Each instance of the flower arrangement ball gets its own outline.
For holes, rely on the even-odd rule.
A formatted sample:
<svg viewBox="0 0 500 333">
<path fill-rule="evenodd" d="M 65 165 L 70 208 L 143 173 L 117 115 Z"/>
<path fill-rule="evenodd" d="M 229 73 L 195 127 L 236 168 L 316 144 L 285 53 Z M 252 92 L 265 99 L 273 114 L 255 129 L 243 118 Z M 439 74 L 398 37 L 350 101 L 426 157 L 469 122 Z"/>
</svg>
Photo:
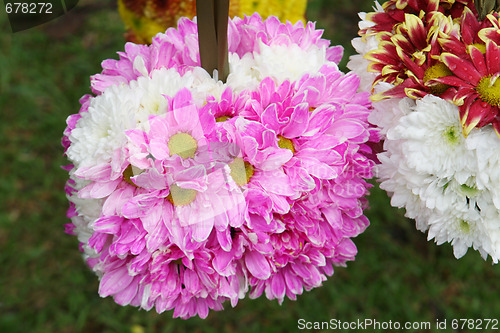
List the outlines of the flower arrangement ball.
<svg viewBox="0 0 500 333">
<path fill-rule="evenodd" d="M 342 55 L 341 47 L 332 47 L 312 23 L 282 23 L 274 16 L 263 21 L 258 14 L 229 20 L 228 39 L 230 73 L 225 83 L 215 79 L 200 66 L 196 22 L 185 18 L 179 20 L 177 29 L 171 28 L 155 37 L 150 46 L 127 43 L 118 60 L 104 60 L 103 71 L 91 78 L 92 95 L 82 97 L 80 111 L 68 118 L 63 140 L 66 155 L 71 162 L 66 190 L 69 203 L 67 232 L 78 237 L 85 260 L 99 278 L 99 295 L 112 296 L 119 305 L 133 305 L 147 310 L 155 308 L 158 313 L 173 309 L 173 317 L 207 316 L 210 310 L 221 310 L 226 300 L 233 306 L 247 294 L 253 298 L 265 294 L 268 299 L 294 299 L 304 291 L 319 287 L 333 272 L 333 268 L 354 259 L 357 251 L 352 239 L 365 230 L 369 223 L 363 212 L 373 166 L 370 144 L 378 140 L 378 133 L 367 122 L 370 104 L 367 93 L 358 93 L 359 79 L 355 74 L 343 74 L 336 66 Z"/>
<path fill-rule="evenodd" d="M 353 45 L 359 53 L 351 58 L 348 67 L 362 77 L 362 90 L 372 92 L 373 110 L 368 120 L 379 127 L 384 143 L 384 151 L 377 156 L 381 164 L 377 166 L 380 186 L 392 196 L 391 205 L 406 208 L 406 216 L 415 219 L 417 228 L 422 231 L 428 231 L 428 237 L 438 243 L 451 242 L 456 258 L 462 257 L 470 247 L 478 250 L 485 260 L 489 255 L 496 264 L 500 257 L 500 85 L 497 79 L 500 75 L 500 15 L 496 12 L 482 15 L 484 2 L 475 3 L 471 0 L 438 0 L 410 1 L 390 0 L 381 5 L 376 2 L 373 13 L 361 13 L 360 37 L 353 40 Z"/>
</svg>

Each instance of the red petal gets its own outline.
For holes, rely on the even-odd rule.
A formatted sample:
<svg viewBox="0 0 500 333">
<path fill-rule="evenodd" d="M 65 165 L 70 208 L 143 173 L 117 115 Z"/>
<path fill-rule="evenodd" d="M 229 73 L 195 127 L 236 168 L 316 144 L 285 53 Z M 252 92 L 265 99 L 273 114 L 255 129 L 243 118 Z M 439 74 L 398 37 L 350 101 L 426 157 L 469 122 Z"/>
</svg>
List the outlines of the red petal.
<svg viewBox="0 0 500 333">
<path fill-rule="evenodd" d="M 445 51 L 456 55 L 463 55 L 467 54 L 467 50 L 464 44 L 457 39 L 457 38 L 453 36 L 454 37 L 442 38 L 438 38 L 440 44 Z"/>
<path fill-rule="evenodd" d="M 379 48 L 375 50 L 370 51 L 363 57 L 370 61 L 377 62 L 381 62 L 385 64 L 396 64 L 400 62 L 395 58 L 397 53 L 396 48 L 391 42 L 379 42 Z"/>
<path fill-rule="evenodd" d="M 473 102 L 472 101 L 479 97 L 477 93 L 474 89 L 475 88 L 460 88 L 462 89 L 458 89 L 458 90 L 453 98 L 453 103 L 460 106 L 466 104 L 464 105 L 469 105 Z"/>
<path fill-rule="evenodd" d="M 442 53 L 442 60 L 449 69 L 456 75 L 465 81 L 473 84 L 477 84 L 482 77 L 480 74 L 470 61 L 466 61 L 455 55 L 450 53 Z"/>
<path fill-rule="evenodd" d="M 492 124 L 495 131 L 498 137 L 500 138 L 500 119 L 495 119 Z"/>
<path fill-rule="evenodd" d="M 417 65 L 407 54 L 401 53 L 398 49 L 398 54 L 408 69 L 409 70 L 414 73 L 415 76 L 421 79 L 424 77 L 424 71 L 422 67 Z"/>
<path fill-rule="evenodd" d="M 426 12 L 429 12 L 438 11 L 439 7 L 439 0 L 429 0 L 428 5 L 427 3 L 427 8 Z"/>
<path fill-rule="evenodd" d="M 454 97 L 455 97 L 457 93 L 457 89 L 453 87 L 449 87 L 444 93 L 442 93 L 439 97 L 450 102 L 451 103 L 453 103 Z"/>
<path fill-rule="evenodd" d="M 404 21 L 405 16 L 405 12 L 403 10 L 397 9 L 399 10 L 394 10 L 389 13 L 389 14 L 393 19 L 396 23 L 399 23 Z"/>
<path fill-rule="evenodd" d="M 396 35 L 394 35 L 391 39 L 395 46 L 400 48 L 405 52 L 410 54 L 414 52 L 415 48 L 407 38 L 400 34 Z"/>
<path fill-rule="evenodd" d="M 479 31 L 478 35 L 484 42 L 491 41 L 495 42 L 495 43 L 500 45 L 500 30 L 497 28 L 486 28 Z"/>
<path fill-rule="evenodd" d="M 405 95 L 415 100 L 423 98 L 423 97 L 428 94 L 424 91 L 420 89 L 406 88 L 405 89 Z"/>
<path fill-rule="evenodd" d="M 378 101 L 389 98 L 398 98 L 411 97 L 417 94 L 412 94 L 412 96 L 407 95 L 407 90 L 412 92 L 416 90 L 420 90 L 422 89 L 420 85 L 416 83 L 411 79 L 406 79 L 404 82 L 390 89 L 378 94 L 371 96 L 372 101 Z M 426 93 L 422 91 L 422 94 L 425 95 Z M 421 97 L 423 96 L 418 96 Z"/>
<path fill-rule="evenodd" d="M 473 44 L 476 34 L 479 29 L 479 23 L 473 13 L 466 7 L 464 10 L 462 18 L 461 27 L 462 41 L 463 39 L 464 44 L 469 45 Z"/>
<path fill-rule="evenodd" d="M 441 83 L 452 86 L 459 87 L 468 87 L 473 88 L 474 86 L 455 76 L 451 75 L 451 76 L 442 77 L 429 80 L 427 83 L 430 84 L 437 83 Z"/>
<path fill-rule="evenodd" d="M 472 45 L 470 45 L 468 49 L 469 51 L 470 56 L 473 63 L 476 68 L 483 77 L 488 75 L 488 72 L 487 67 L 485 62 L 485 58 L 483 54 L 476 46 Z"/>
<path fill-rule="evenodd" d="M 424 49 L 427 45 L 426 35 L 426 30 L 424 25 L 421 19 L 415 15 L 405 14 L 405 24 L 409 38 L 412 43 L 416 48 L 420 50 Z"/>
<path fill-rule="evenodd" d="M 488 103 L 484 102 L 480 99 L 476 99 L 470 106 L 467 113 L 465 119 L 462 119 L 463 127 L 463 133 L 466 138 L 472 129 L 476 127 L 481 127 L 480 124 L 484 123 L 484 119 L 489 117 L 493 108 Z"/>
<path fill-rule="evenodd" d="M 371 12 L 366 15 L 365 20 L 373 22 L 378 25 L 382 25 L 387 24 L 393 25 L 395 23 L 394 20 L 387 13 L 383 12 Z"/>
<path fill-rule="evenodd" d="M 489 73 L 493 74 L 499 72 L 500 72 L 500 50 L 499 46 L 495 43 L 491 41 L 487 41 L 489 42 L 486 42 L 486 59 L 488 70 Z"/>
</svg>

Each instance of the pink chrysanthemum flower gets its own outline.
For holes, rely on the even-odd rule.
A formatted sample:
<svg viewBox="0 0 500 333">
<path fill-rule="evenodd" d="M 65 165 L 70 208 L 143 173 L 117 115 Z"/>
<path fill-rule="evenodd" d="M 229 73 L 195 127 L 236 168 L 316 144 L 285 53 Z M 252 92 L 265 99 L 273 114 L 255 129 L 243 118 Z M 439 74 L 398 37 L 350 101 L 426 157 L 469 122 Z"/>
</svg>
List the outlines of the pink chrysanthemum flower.
<svg viewBox="0 0 500 333">
<path fill-rule="evenodd" d="M 336 66 L 342 55 L 342 47 L 331 47 L 312 23 L 283 24 L 273 17 L 263 21 L 257 14 L 229 21 L 229 75 L 226 82 L 218 81 L 200 67 L 196 22 L 181 18 L 178 27 L 157 35 L 149 46 L 127 43 L 118 60 L 104 60 L 102 73 L 93 76 L 90 84 L 95 95 L 82 97 L 80 113 L 69 117 L 62 142 L 71 164 L 66 168 L 71 176 L 65 189 L 70 205 L 67 215 L 73 222 L 66 227 L 67 232 L 78 237 L 85 260 L 100 278 L 99 295 L 113 297 L 117 303 L 160 312 L 172 310 L 175 317 L 207 316 L 210 310 L 220 310 L 226 300 L 233 306 L 250 291 L 252 298 L 264 293 L 270 299 L 294 298 L 305 290 L 319 287 L 333 272 L 333 268 L 354 259 L 356 249 L 351 239 L 363 231 L 369 223 L 363 213 L 373 164 L 370 144 L 378 141 L 378 133 L 367 122 L 370 105 L 367 93 L 357 93 L 359 81 L 355 74 L 342 74 Z"/>
</svg>

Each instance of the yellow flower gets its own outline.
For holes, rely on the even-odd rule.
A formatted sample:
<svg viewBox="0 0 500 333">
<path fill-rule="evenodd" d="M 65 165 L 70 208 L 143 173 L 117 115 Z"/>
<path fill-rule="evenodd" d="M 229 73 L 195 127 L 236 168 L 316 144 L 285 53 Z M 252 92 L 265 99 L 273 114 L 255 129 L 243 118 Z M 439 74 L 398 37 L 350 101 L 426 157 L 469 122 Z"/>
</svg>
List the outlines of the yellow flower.
<svg viewBox="0 0 500 333">
<path fill-rule="evenodd" d="M 128 31 L 126 35 L 127 40 L 137 43 L 150 43 L 152 38 L 159 32 L 163 32 L 170 27 L 176 27 L 177 20 L 181 17 L 193 18 L 196 14 L 196 0 L 118 0 L 118 11 Z M 272 15 L 276 16 L 282 21 L 291 21 L 293 24 L 299 20 L 305 21 L 305 13 L 307 4 L 307 0 L 231 0 L 230 4 L 229 13 L 229 17 L 243 17 L 244 14 L 250 15 L 257 11 L 264 18 Z"/>
</svg>

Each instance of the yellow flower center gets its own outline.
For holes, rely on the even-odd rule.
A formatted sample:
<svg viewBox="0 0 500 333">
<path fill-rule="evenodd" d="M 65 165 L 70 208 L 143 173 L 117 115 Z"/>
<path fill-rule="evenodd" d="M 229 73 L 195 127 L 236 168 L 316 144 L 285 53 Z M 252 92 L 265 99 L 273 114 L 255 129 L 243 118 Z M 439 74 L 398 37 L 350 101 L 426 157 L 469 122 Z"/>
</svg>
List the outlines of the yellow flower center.
<svg viewBox="0 0 500 333">
<path fill-rule="evenodd" d="M 190 135 L 186 133 L 178 133 L 172 136 L 171 136 L 168 142 L 168 146 L 170 154 L 170 156 L 174 155 L 178 155 L 185 159 L 194 157 L 197 150 L 197 141 Z"/>
<path fill-rule="evenodd" d="M 295 149 L 292 141 L 280 135 L 278 135 L 278 146 L 283 149 L 288 149 L 294 153 L 295 153 Z"/>
<path fill-rule="evenodd" d="M 231 171 L 230 175 L 238 186 L 242 186 L 248 183 L 250 179 L 254 173 L 254 167 L 250 163 L 245 161 L 241 158 L 237 156 L 229 165 Z"/>
<path fill-rule="evenodd" d="M 191 203 L 195 200 L 197 192 L 196 190 L 190 189 L 184 189 L 174 184 L 170 186 L 170 192 L 167 198 L 174 206 L 182 206 L 187 205 Z"/>
<path fill-rule="evenodd" d="M 425 85 L 429 81 L 437 78 L 444 77 L 454 74 L 444 63 L 436 63 L 436 64 L 426 69 L 424 75 L 423 80 Z M 430 89 L 431 93 L 435 95 L 439 95 L 445 92 L 449 87 L 448 85 L 441 83 L 436 84 L 428 85 L 429 90 Z"/>
<path fill-rule="evenodd" d="M 484 77 L 480 80 L 476 88 L 476 90 L 480 96 L 483 101 L 491 105 L 496 106 L 500 105 L 500 81 L 497 76 L 489 75 L 491 76 Z"/>
<path fill-rule="evenodd" d="M 216 117 L 216 122 L 223 122 L 231 118 L 232 117 L 226 116 L 222 116 L 217 118 Z"/>
</svg>

